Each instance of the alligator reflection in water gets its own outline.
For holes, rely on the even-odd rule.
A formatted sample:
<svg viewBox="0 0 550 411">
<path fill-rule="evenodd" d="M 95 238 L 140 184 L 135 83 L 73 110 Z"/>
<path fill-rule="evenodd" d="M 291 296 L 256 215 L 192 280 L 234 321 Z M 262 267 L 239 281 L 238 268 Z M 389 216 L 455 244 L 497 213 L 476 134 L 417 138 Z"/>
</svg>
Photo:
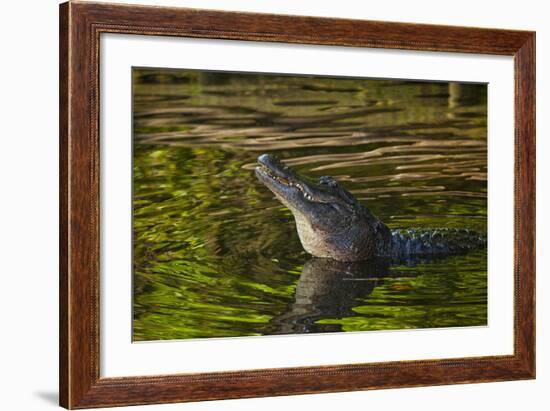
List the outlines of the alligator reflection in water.
<svg viewBox="0 0 550 411">
<path fill-rule="evenodd" d="M 273 334 L 307 333 L 318 332 L 334 332 L 341 331 L 341 324 L 316 324 L 317 320 L 329 318 L 342 318 L 354 315 L 352 308 L 356 306 L 359 298 L 363 299 L 369 296 L 376 286 L 382 284 L 383 278 L 389 274 L 390 260 L 382 258 L 376 258 L 368 261 L 352 262 L 341 262 L 334 260 L 314 257 L 305 263 L 296 287 L 294 302 L 290 304 L 286 312 L 272 319 L 274 329 Z"/>
</svg>

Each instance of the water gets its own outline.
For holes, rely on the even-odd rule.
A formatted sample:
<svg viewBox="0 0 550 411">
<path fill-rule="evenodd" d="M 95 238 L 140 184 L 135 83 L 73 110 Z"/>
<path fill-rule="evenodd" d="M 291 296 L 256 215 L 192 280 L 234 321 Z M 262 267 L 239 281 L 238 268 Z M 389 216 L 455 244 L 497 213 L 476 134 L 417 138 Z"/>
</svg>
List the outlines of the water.
<svg viewBox="0 0 550 411">
<path fill-rule="evenodd" d="M 487 250 L 433 261 L 420 261 L 409 266 L 389 265 L 382 261 L 346 264 L 314 259 L 302 250 L 292 216 L 254 176 L 255 160 L 260 153 L 273 153 L 304 174 L 314 177 L 330 175 L 337 179 L 391 228 L 461 227 L 485 233 L 487 224 L 487 101 L 485 85 L 377 80 L 134 69 L 134 145 L 133 194 L 134 224 L 134 300 L 133 337 L 135 341 L 320 332 L 357 331 L 487 325 Z"/>
</svg>

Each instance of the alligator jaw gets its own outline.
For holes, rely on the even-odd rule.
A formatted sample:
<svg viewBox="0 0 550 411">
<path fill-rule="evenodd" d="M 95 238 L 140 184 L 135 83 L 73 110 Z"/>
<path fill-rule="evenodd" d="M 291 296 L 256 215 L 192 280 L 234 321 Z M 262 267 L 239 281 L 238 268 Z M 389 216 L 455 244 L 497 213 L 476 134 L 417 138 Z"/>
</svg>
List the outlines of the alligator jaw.
<svg viewBox="0 0 550 411">
<path fill-rule="evenodd" d="M 289 202 L 291 199 L 294 206 L 297 200 L 313 200 L 307 189 L 299 180 L 293 170 L 283 164 L 275 157 L 267 154 L 263 154 L 258 159 L 259 166 L 255 170 L 256 175 L 261 182 L 265 185 L 286 205 L 290 207 Z M 298 198 L 299 193 L 302 198 Z"/>
<path fill-rule="evenodd" d="M 275 186 L 284 187 L 291 187 L 290 181 L 283 177 L 278 175 L 271 169 L 263 165 L 259 165 L 261 166 L 256 167 L 256 174 L 259 179 L 265 184 L 271 188 Z"/>
</svg>

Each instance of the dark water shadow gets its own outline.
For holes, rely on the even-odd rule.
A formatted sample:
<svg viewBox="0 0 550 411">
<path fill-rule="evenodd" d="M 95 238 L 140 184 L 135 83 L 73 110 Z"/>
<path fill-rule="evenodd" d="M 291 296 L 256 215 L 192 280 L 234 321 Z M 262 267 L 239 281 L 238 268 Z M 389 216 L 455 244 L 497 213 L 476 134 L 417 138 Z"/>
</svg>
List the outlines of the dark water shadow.
<svg viewBox="0 0 550 411">
<path fill-rule="evenodd" d="M 57 405 L 59 404 L 59 395 L 57 391 L 39 391 L 34 393 L 36 397 L 37 397 L 50 404 Z"/>
</svg>

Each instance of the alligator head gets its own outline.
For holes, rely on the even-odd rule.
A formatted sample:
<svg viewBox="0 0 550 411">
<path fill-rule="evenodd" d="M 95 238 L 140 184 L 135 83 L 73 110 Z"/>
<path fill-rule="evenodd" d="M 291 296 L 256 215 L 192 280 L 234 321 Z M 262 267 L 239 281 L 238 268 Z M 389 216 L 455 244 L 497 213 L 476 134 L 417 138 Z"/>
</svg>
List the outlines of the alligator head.
<svg viewBox="0 0 550 411">
<path fill-rule="evenodd" d="M 315 182 L 301 175 L 281 162 L 277 157 L 265 153 L 258 158 L 259 165 L 256 169 L 257 178 L 271 190 L 280 201 L 293 213 L 300 241 L 307 252 L 317 257 L 330 258 L 341 261 L 354 261 L 365 260 L 376 255 L 385 255 L 391 241 L 391 234 L 388 228 L 335 180 L 325 175 Z"/>
</svg>

